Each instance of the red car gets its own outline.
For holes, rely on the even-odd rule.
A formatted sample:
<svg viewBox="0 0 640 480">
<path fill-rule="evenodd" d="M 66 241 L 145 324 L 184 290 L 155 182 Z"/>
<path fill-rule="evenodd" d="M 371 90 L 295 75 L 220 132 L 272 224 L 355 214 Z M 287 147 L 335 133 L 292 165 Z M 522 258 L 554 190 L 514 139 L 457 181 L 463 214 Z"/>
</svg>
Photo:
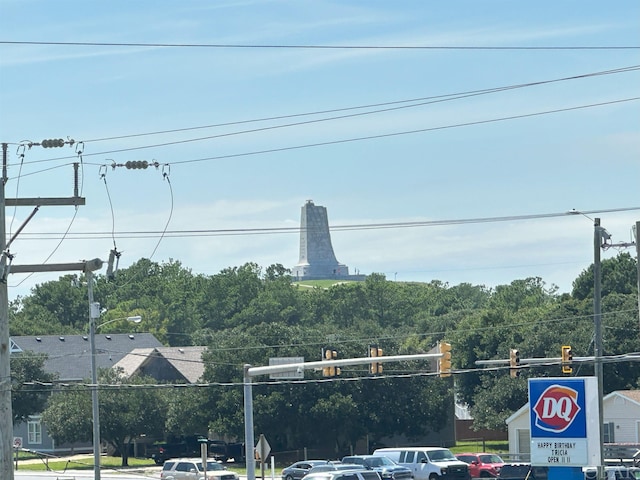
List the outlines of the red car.
<svg viewBox="0 0 640 480">
<path fill-rule="evenodd" d="M 460 460 L 469 464 L 469 472 L 472 478 L 494 478 L 498 477 L 500 470 L 504 464 L 503 460 L 499 455 L 491 453 L 463 453 L 454 455 Z"/>
</svg>

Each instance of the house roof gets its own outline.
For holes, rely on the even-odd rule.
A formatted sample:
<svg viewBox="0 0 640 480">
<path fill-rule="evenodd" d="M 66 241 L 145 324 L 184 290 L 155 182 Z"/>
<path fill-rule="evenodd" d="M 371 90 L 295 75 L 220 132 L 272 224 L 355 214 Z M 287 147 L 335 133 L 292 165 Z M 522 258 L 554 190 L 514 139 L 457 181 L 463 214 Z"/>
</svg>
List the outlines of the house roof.
<svg viewBox="0 0 640 480">
<path fill-rule="evenodd" d="M 623 397 L 628 400 L 640 406 L 640 390 L 621 390 L 612 392 L 604 397 L 603 396 L 603 401 L 604 401 L 617 396 Z"/>
<path fill-rule="evenodd" d="M 204 364 L 202 360 L 202 353 L 206 351 L 207 347 L 201 346 L 193 346 L 189 347 L 162 347 L 155 349 L 170 363 L 191 383 L 195 383 L 201 378 L 204 373 Z"/>
<path fill-rule="evenodd" d="M 41 336 L 17 336 L 11 337 L 12 347 L 11 356 L 17 356 L 26 351 L 47 355 L 45 366 L 45 371 L 57 374 L 59 381 L 79 381 L 91 378 L 91 349 L 88 335 L 45 335 Z M 134 334 L 95 334 L 96 358 L 96 365 L 98 369 L 112 367 L 133 350 L 137 348 L 154 348 L 163 346 L 151 333 L 136 333 Z"/>
<path fill-rule="evenodd" d="M 196 383 L 202 376 L 204 372 L 204 364 L 202 360 L 202 354 L 208 347 L 200 346 L 187 346 L 183 347 L 159 347 L 148 349 L 136 349 L 132 351 L 117 363 L 116 367 L 121 367 L 124 371 L 125 375 L 130 376 L 141 370 L 153 361 L 162 360 L 168 363 L 190 383 Z"/>
</svg>

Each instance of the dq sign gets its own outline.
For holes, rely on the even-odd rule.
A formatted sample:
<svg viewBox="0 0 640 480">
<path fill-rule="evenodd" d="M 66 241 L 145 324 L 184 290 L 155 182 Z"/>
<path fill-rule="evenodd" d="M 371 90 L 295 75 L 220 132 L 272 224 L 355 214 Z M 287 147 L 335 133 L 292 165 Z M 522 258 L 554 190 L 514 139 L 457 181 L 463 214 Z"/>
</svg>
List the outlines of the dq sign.
<svg viewBox="0 0 640 480">
<path fill-rule="evenodd" d="M 557 385 L 551 385 L 542 392 L 533 408 L 533 412 L 535 417 L 535 425 L 542 430 L 558 434 L 562 433 L 569 428 L 583 410 L 578 402 L 579 397 L 583 403 L 584 392 L 581 396 L 575 389 L 569 387 Z"/>
<path fill-rule="evenodd" d="M 599 440 L 597 390 L 597 385 L 594 377 L 550 378 L 529 379 L 530 422 L 531 444 L 531 460 L 534 465 L 574 466 L 597 465 L 599 454 Z"/>
</svg>

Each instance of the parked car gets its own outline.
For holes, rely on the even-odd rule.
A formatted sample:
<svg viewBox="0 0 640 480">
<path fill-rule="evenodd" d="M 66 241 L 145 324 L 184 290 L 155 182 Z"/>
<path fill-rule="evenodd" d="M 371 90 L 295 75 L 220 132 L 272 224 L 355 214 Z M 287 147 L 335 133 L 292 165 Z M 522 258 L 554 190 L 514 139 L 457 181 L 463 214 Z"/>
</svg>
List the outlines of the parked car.
<svg viewBox="0 0 640 480">
<path fill-rule="evenodd" d="M 329 471 L 310 473 L 304 477 L 307 480 L 381 480 L 380 476 L 376 471 L 359 468 L 354 469 Z"/>
<path fill-rule="evenodd" d="M 338 462 L 330 462 L 326 464 L 316 465 L 311 468 L 308 473 L 314 473 L 332 471 L 356 470 L 360 470 L 362 469 L 360 465 L 350 464 L 345 464 Z"/>
<path fill-rule="evenodd" d="M 384 456 L 389 458 L 393 461 L 410 469 L 415 480 L 436 480 L 441 479 L 470 480 L 468 464 L 457 459 L 449 449 L 440 447 L 432 447 L 424 446 L 422 447 L 402 447 L 384 448 L 376 449 L 373 453 L 377 456 Z"/>
<path fill-rule="evenodd" d="M 205 476 L 203 463 L 201 458 L 178 458 L 165 461 L 160 476 L 160 480 L 204 480 Z M 224 480 L 239 480 L 239 476 L 234 472 L 228 470 L 222 465 L 214 460 L 206 461 L 206 475 L 207 479 Z"/>
<path fill-rule="evenodd" d="M 388 458 L 387 457 L 370 455 L 356 455 L 343 457 L 342 462 L 344 464 L 354 464 L 359 465 L 367 469 L 376 471 L 383 480 L 412 480 L 413 476 L 412 471 L 408 468 L 397 464 Z"/>
<path fill-rule="evenodd" d="M 533 466 L 529 463 L 508 463 L 503 465 L 498 478 L 502 480 L 548 480 L 548 467 Z"/>
<path fill-rule="evenodd" d="M 469 464 L 469 472 L 471 477 L 476 478 L 494 478 L 498 477 L 501 468 L 504 464 L 503 460 L 499 455 L 492 453 L 462 453 L 454 455 L 456 458 Z"/>
<path fill-rule="evenodd" d="M 281 475 L 283 480 L 299 480 L 307 474 L 308 474 L 311 468 L 317 465 L 329 464 L 328 460 L 306 460 L 296 462 L 282 469 Z"/>
</svg>

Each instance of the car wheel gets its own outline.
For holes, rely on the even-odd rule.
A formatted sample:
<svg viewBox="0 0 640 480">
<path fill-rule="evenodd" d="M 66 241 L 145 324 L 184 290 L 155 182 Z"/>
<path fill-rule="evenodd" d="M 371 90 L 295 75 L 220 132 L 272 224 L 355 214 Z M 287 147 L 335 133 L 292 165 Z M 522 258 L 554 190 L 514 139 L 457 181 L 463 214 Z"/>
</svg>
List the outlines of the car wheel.
<svg viewBox="0 0 640 480">
<path fill-rule="evenodd" d="M 285 480 L 294 480 L 293 476 L 291 475 L 287 475 L 285 478 Z"/>
<path fill-rule="evenodd" d="M 432 473 L 431 475 L 430 473 L 429 480 L 437 480 L 441 477 L 434 473 Z"/>
<path fill-rule="evenodd" d="M 481 472 L 480 477 L 481 478 L 495 478 L 487 472 Z"/>
</svg>

